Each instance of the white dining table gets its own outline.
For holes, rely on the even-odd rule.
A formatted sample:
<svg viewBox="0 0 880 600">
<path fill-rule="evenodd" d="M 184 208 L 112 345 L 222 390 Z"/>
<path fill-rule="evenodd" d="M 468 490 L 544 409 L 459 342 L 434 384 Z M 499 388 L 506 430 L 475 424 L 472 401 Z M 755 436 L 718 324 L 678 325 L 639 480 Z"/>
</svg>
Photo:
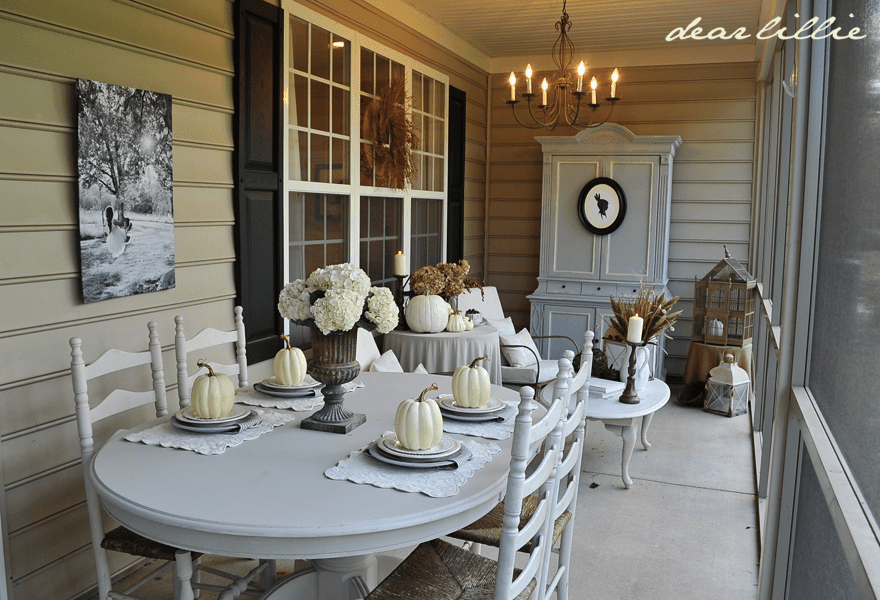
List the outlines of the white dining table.
<svg viewBox="0 0 880 600">
<path fill-rule="evenodd" d="M 367 415 L 367 422 L 346 435 L 300 429 L 299 422 L 311 413 L 301 412 L 296 420 L 219 454 L 208 456 L 189 451 L 124 441 L 125 432 L 118 432 L 96 455 L 86 475 L 108 513 L 120 523 L 141 535 L 176 547 L 223 556 L 270 559 L 311 559 L 315 570 L 289 598 L 341 599 L 355 597 L 347 580 L 357 574 L 371 587 L 378 579 L 377 554 L 443 536 L 484 515 L 503 498 L 509 465 L 511 440 L 492 440 L 502 448 L 451 497 L 440 498 L 326 478 L 324 471 L 394 428 L 394 414 L 402 399 L 413 398 L 433 382 L 440 388 L 428 396 L 451 392 L 449 376 L 367 372 L 356 377 L 365 386 L 345 395 L 345 407 Z M 518 402 L 518 393 L 493 385 L 492 397 Z M 129 431 L 152 427 L 156 420 Z"/>
</svg>

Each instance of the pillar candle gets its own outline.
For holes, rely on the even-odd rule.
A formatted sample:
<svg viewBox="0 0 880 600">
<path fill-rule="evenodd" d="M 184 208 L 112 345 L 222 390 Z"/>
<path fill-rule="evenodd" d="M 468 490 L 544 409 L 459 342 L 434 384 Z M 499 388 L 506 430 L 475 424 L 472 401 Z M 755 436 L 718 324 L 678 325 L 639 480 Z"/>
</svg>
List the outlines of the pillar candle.
<svg viewBox="0 0 880 600">
<path fill-rule="evenodd" d="M 394 275 L 401 276 L 405 276 L 409 274 L 409 272 L 406 255 L 399 251 L 394 257 Z"/>
<path fill-rule="evenodd" d="M 627 342 L 642 343 L 642 335 L 644 320 L 636 314 L 630 318 L 628 322 L 627 338 Z"/>
</svg>

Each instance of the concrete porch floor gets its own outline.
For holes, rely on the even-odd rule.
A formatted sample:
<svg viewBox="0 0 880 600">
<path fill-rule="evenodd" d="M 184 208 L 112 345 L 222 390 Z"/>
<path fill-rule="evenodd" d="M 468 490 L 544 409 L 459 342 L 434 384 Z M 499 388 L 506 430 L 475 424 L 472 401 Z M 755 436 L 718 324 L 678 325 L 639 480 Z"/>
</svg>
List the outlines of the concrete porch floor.
<svg viewBox="0 0 880 600">
<path fill-rule="evenodd" d="M 637 441 L 630 465 L 633 489 L 625 490 L 620 477 L 621 439 L 596 422 L 588 423 L 575 535 L 570 594 L 571 599 L 618 600 L 642 599 L 647 600 L 748 600 L 756 598 L 758 567 L 758 521 L 749 415 L 728 418 L 677 404 L 675 387 L 670 402 L 656 413 L 647 435 L 653 448 L 646 452 Z M 171 599 L 169 575 L 164 575 L 137 592 L 147 600 Z M 233 572 L 245 573 L 257 563 L 253 561 L 208 557 L 205 562 Z M 292 562 L 279 561 L 278 568 L 281 573 L 294 569 Z M 201 599 L 213 600 L 217 594 L 202 591 Z"/>
</svg>

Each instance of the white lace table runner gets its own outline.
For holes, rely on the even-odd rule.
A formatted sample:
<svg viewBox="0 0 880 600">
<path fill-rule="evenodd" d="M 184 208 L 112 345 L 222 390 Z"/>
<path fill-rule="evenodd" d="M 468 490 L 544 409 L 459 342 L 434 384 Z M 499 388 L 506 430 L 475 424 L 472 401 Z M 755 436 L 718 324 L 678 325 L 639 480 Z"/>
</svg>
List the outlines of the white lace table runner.
<svg viewBox="0 0 880 600">
<path fill-rule="evenodd" d="M 461 434 L 490 439 L 505 440 L 512 434 L 517 414 L 518 402 L 504 401 L 507 408 L 502 414 L 503 420 L 480 422 L 462 421 L 454 419 L 445 414 L 443 416 L 443 427 L 445 433 Z"/>
<path fill-rule="evenodd" d="M 350 456 L 324 472 L 325 476 L 334 480 L 347 480 L 360 484 L 367 484 L 382 488 L 391 488 L 406 492 L 419 492 L 432 497 L 447 497 L 455 495 L 463 484 L 490 460 L 493 455 L 500 452 L 500 447 L 493 442 L 483 443 L 473 440 L 461 440 L 462 444 L 472 453 L 472 458 L 458 469 L 450 470 L 410 468 L 383 463 L 369 456 L 364 449 L 351 452 Z"/>
<path fill-rule="evenodd" d="M 323 395 L 316 389 L 312 394 L 294 398 L 284 398 L 273 396 L 259 392 L 250 385 L 237 390 L 235 399 L 237 403 L 268 408 L 275 408 L 303 412 L 315 410 L 323 405 Z M 347 393 L 364 386 L 363 382 L 353 381 L 343 385 Z"/>
<path fill-rule="evenodd" d="M 240 432 L 224 433 L 195 433 L 179 429 L 167 421 L 146 430 L 127 434 L 124 439 L 128 441 L 193 451 L 200 454 L 207 455 L 221 454 L 229 447 L 234 447 L 246 441 L 254 439 L 276 427 L 283 425 L 294 420 L 295 416 L 289 413 L 254 408 L 262 419 L 261 424 L 246 429 Z"/>
</svg>

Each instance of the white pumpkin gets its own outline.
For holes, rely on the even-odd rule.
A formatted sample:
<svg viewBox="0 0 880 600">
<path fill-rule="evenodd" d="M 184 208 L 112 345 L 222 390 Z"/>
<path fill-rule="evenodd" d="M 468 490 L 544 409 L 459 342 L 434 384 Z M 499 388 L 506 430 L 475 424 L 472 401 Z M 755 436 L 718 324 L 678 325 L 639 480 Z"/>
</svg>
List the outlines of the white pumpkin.
<svg viewBox="0 0 880 600">
<path fill-rule="evenodd" d="M 466 331 L 467 327 L 463 316 L 459 311 L 455 311 L 449 315 L 446 330 L 450 332 L 459 332 Z"/>
<path fill-rule="evenodd" d="M 443 432 L 443 422 L 439 407 L 434 399 L 425 398 L 425 394 L 429 391 L 438 389 L 435 383 L 422 391 L 418 398 L 405 400 L 399 405 L 395 419 L 395 430 L 399 443 L 408 450 L 423 450 L 431 448 L 440 442 Z"/>
<path fill-rule="evenodd" d="M 472 320 L 468 317 L 464 317 L 464 321 L 465 329 L 466 331 L 470 331 L 474 329 L 474 324 Z"/>
<path fill-rule="evenodd" d="M 206 363 L 199 359 L 197 366 L 208 368 L 208 373 L 201 375 L 195 379 L 191 392 L 191 409 L 198 418 L 213 419 L 224 417 L 229 414 L 234 405 L 235 389 L 231 378 L 224 374 L 216 372 Z"/>
<path fill-rule="evenodd" d="M 485 368 L 476 365 L 477 361 L 488 360 L 488 357 L 478 357 L 468 366 L 461 366 L 456 369 L 452 378 L 452 387 L 453 397 L 456 405 L 467 408 L 478 408 L 485 405 L 489 401 L 491 384 L 488 372 Z"/>
<path fill-rule="evenodd" d="M 409 302 L 406 309 L 406 322 L 412 331 L 432 333 L 444 331 L 448 323 L 450 309 L 449 304 L 437 295 L 424 294 L 413 297 Z"/>
<path fill-rule="evenodd" d="M 295 386 L 300 385 L 303 381 L 307 372 L 307 362 L 304 353 L 298 348 L 290 346 L 288 335 L 284 334 L 279 336 L 284 340 L 286 347 L 277 352 L 274 359 L 273 370 L 277 383 L 282 385 Z"/>
</svg>

